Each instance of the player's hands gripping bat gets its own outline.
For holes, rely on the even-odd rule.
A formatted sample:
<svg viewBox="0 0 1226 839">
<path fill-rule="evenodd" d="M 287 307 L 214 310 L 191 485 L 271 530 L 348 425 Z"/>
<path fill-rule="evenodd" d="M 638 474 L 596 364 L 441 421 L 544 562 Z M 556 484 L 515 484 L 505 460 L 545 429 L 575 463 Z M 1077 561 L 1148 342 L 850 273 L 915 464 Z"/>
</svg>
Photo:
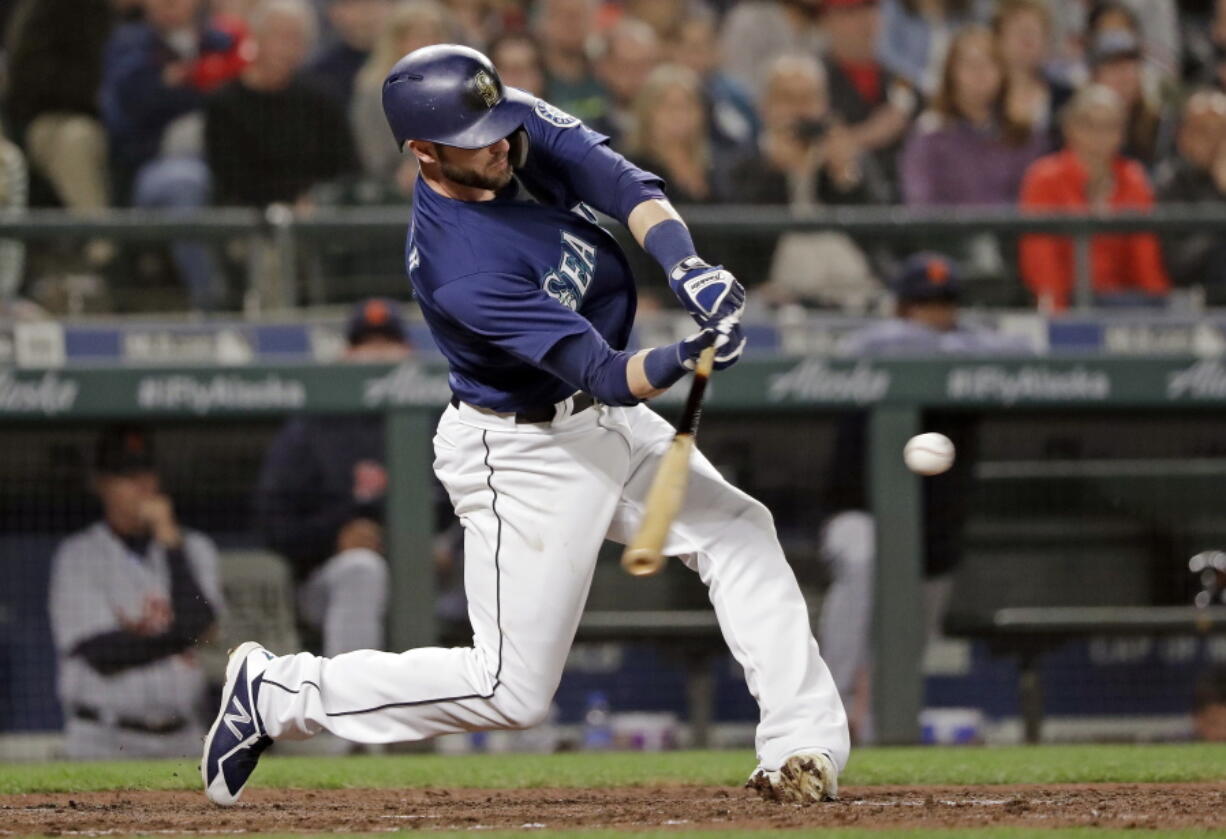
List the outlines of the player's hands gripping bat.
<svg viewBox="0 0 1226 839">
<path fill-rule="evenodd" d="M 713 344 L 702 350 L 697 362 L 689 394 L 670 446 L 661 459 L 654 479 L 645 500 L 644 516 L 635 535 L 625 548 L 621 561 L 624 571 L 635 576 L 645 576 L 658 573 L 664 565 L 663 548 L 667 535 L 684 499 L 689 473 L 689 462 L 700 417 L 703 397 L 714 363 L 717 350 Z M 741 347 L 737 346 L 734 353 L 739 356 Z"/>
<path fill-rule="evenodd" d="M 669 271 L 669 284 L 683 306 L 702 328 L 712 327 L 726 318 L 739 318 L 745 306 L 745 289 L 732 273 L 719 265 L 712 266 L 696 255 L 683 260 Z"/>
</svg>

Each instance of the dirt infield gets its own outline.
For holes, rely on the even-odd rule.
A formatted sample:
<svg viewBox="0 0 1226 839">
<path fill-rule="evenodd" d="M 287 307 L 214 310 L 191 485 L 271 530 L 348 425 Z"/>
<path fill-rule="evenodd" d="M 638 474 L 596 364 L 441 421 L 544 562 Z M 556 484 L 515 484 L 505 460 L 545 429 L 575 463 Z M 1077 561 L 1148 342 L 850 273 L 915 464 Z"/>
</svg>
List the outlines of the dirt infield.
<svg viewBox="0 0 1226 839">
<path fill-rule="evenodd" d="M 603 789 L 452 790 L 251 790 L 240 806 L 225 810 L 208 804 L 202 794 L 183 792 L 125 792 L 0 796 L 0 835 L 82 835 L 140 833 L 223 834 L 233 832 L 353 832 L 407 829 L 545 828 L 596 828 L 645 829 L 673 826 L 684 828 L 791 828 L 827 826 L 950 828 L 1010 825 L 1038 827 L 1084 826 L 1162 828 L 1222 827 L 1226 820 L 1226 784 L 1116 784 L 948 787 L 847 787 L 839 802 L 808 807 L 767 803 L 740 788 L 674 786 Z"/>
</svg>

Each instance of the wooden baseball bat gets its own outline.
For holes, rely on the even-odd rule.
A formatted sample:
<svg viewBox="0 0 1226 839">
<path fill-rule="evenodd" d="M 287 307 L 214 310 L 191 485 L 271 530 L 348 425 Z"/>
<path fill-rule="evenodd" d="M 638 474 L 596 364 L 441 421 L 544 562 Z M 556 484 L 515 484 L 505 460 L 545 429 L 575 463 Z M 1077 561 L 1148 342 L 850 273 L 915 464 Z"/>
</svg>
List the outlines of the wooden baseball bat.
<svg viewBox="0 0 1226 839">
<path fill-rule="evenodd" d="M 702 401 L 714 362 L 715 350 L 713 346 L 703 350 L 698 360 L 693 379 L 683 412 L 676 425 L 676 432 L 668 449 L 661 458 L 652 484 L 646 497 L 643 518 L 634 537 L 627 545 L 621 559 L 622 569 L 634 576 L 648 576 L 659 572 L 664 564 L 663 547 L 670 528 L 683 502 L 689 475 L 689 462 L 701 413 Z"/>
</svg>

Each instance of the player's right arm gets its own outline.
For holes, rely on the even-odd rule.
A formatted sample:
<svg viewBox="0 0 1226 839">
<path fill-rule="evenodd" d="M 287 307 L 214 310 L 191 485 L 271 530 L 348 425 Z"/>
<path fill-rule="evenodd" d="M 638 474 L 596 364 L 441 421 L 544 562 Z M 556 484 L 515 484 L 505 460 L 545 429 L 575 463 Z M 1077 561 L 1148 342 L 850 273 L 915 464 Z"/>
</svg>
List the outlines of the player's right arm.
<svg viewBox="0 0 1226 839">
<path fill-rule="evenodd" d="M 694 367 L 697 357 L 707 345 L 723 346 L 736 325 L 735 319 L 707 328 L 679 342 L 634 353 L 613 349 L 585 318 L 552 298 L 534 281 L 510 274 L 480 273 L 458 278 L 435 289 L 431 296 L 435 306 L 460 325 L 520 360 L 540 368 L 607 405 L 631 405 L 660 394 Z"/>
<path fill-rule="evenodd" d="M 578 120 L 555 109 L 540 100 L 524 124 L 530 141 L 526 175 L 530 179 L 545 177 L 564 184 L 566 194 L 559 199 L 567 208 L 580 201 L 626 224 L 636 241 L 660 264 L 680 302 L 700 326 L 706 328 L 742 313 L 746 291 L 732 274 L 719 265 L 710 265 L 699 257 L 686 224 L 665 196 L 663 179 L 638 167 L 608 146 L 608 138 L 583 126 Z M 746 342 L 735 326 L 727 344 L 716 357 L 716 370 L 735 364 Z"/>
</svg>

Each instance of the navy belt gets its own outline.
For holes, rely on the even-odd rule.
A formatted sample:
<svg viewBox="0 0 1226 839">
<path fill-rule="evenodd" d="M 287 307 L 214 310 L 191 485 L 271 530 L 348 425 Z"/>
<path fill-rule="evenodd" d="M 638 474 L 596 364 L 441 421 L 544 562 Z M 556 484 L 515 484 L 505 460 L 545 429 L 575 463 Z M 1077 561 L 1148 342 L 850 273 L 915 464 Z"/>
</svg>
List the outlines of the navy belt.
<svg viewBox="0 0 1226 839">
<path fill-rule="evenodd" d="M 516 424 L 539 424 L 552 422 L 556 416 L 556 404 L 548 404 L 515 412 L 514 416 Z M 571 397 L 572 406 L 571 415 L 577 414 L 593 406 L 597 401 L 587 393 L 580 393 Z M 458 408 L 461 403 L 460 399 L 453 395 L 450 401 L 451 406 Z M 480 411 L 494 413 L 491 409 L 469 405 Z"/>
</svg>

